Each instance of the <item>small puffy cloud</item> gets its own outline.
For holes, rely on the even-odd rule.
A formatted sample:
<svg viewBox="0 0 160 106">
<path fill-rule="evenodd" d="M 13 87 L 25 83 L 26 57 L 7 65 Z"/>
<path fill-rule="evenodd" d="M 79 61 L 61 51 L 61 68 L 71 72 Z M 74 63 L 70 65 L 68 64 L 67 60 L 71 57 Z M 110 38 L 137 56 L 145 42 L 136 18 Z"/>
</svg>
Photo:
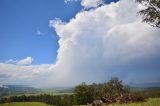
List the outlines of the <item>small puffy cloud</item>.
<svg viewBox="0 0 160 106">
<path fill-rule="evenodd" d="M 86 8 L 98 7 L 99 5 L 103 4 L 103 1 L 101 0 L 82 0 L 81 3 L 82 6 Z"/>
<path fill-rule="evenodd" d="M 32 57 L 28 57 L 26 58 L 21 60 L 17 62 L 17 65 L 29 65 L 33 62 L 33 58 Z"/>
<path fill-rule="evenodd" d="M 48 33 L 40 31 L 41 30 L 37 30 L 36 33 L 36 34 L 42 36 L 40 35 L 44 35 L 48 34 Z"/>
<path fill-rule="evenodd" d="M 34 59 L 31 57 L 27 57 L 21 60 L 16 60 L 10 59 L 4 62 L 7 64 L 11 64 L 24 65 L 28 65 L 32 64 L 32 63 Z"/>
<path fill-rule="evenodd" d="M 105 2 L 102 1 L 104 0 L 64 0 L 65 3 L 72 2 L 76 2 L 80 1 L 81 2 L 81 6 L 82 6 L 87 9 L 89 8 L 93 8 L 97 7 Z"/>
<path fill-rule="evenodd" d="M 18 62 L 18 60 L 8 59 L 10 60 L 5 61 L 5 63 L 13 63 L 13 64 Z"/>
<path fill-rule="evenodd" d="M 43 33 L 39 30 L 37 30 L 36 34 L 37 32 L 37 35 L 43 35 Z"/>
<path fill-rule="evenodd" d="M 64 0 L 65 3 L 72 2 L 76 2 L 81 0 Z"/>
</svg>

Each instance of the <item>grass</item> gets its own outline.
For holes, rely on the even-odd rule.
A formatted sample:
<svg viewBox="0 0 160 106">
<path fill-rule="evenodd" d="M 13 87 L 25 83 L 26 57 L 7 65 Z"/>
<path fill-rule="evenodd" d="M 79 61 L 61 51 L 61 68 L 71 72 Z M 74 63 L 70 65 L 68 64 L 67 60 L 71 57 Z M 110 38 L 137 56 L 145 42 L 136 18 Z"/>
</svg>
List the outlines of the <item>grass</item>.
<svg viewBox="0 0 160 106">
<path fill-rule="evenodd" d="M 103 105 L 106 106 L 160 106 L 160 98 L 151 98 L 149 99 L 145 102 L 140 103 L 136 103 L 124 104 L 117 104 Z"/>
<path fill-rule="evenodd" d="M 104 106 L 160 106 L 160 98 L 151 98 L 146 101 L 147 102 L 137 103 L 123 104 L 117 104 L 103 105 Z M 50 106 L 48 105 L 43 103 L 35 102 L 16 102 L 12 103 L 8 103 L 0 104 L 0 106 Z M 86 105 L 82 105 L 80 106 L 84 106 Z"/>
<path fill-rule="evenodd" d="M 48 105 L 43 103 L 37 102 L 15 102 L 11 103 L 8 103 L 0 104 L 0 106 L 50 106 Z"/>
</svg>

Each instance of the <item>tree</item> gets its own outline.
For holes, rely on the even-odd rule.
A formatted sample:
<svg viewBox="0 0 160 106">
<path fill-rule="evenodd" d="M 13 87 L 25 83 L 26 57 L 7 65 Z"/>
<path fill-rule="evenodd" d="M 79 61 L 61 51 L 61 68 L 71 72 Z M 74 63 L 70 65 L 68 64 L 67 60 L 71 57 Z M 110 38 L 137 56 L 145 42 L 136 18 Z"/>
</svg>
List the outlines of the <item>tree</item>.
<svg viewBox="0 0 160 106">
<path fill-rule="evenodd" d="M 125 93 L 124 87 L 121 80 L 119 80 L 116 76 L 115 78 L 111 78 L 111 80 L 110 80 L 106 83 L 104 85 L 102 89 L 103 96 L 111 96 L 109 97 L 113 96 L 118 95 Z"/>
<path fill-rule="evenodd" d="M 83 83 L 82 84 L 75 87 L 74 91 L 76 103 L 79 105 L 84 105 L 88 103 L 90 103 L 94 100 L 95 96 L 95 94 L 96 92 L 94 87 L 90 85 L 85 85 L 87 84 Z"/>
<path fill-rule="evenodd" d="M 143 9 L 138 12 L 141 16 L 142 14 L 142 19 L 143 17 L 142 21 L 148 23 L 153 26 L 159 28 L 160 28 L 160 0 L 136 0 L 136 1 L 146 7 L 146 8 Z"/>
</svg>

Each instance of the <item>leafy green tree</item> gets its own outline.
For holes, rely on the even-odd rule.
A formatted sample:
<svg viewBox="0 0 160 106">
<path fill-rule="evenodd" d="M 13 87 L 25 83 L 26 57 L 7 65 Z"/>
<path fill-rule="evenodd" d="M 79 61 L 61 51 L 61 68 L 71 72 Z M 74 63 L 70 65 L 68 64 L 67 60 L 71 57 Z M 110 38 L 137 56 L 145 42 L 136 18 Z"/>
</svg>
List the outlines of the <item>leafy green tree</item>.
<svg viewBox="0 0 160 106">
<path fill-rule="evenodd" d="M 90 103 L 94 100 L 95 96 L 95 88 L 93 86 L 89 86 L 84 83 L 82 83 L 82 84 L 75 87 L 74 92 L 75 96 L 75 100 L 78 105 L 81 105 L 79 104 L 83 105 L 87 103 Z"/>
<path fill-rule="evenodd" d="M 106 83 L 103 85 L 102 92 L 103 96 L 113 96 L 123 94 L 125 92 L 124 87 L 121 80 L 119 80 L 116 76 L 115 78 L 111 78 L 111 80 L 110 80 Z"/>
<path fill-rule="evenodd" d="M 101 99 L 102 95 L 102 89 L 104 85 L 103 83 L 97 83 L 99 84 L 93 83 L 91 83 L 93 84 L 89 86 L 92 86 L 94 89 L 95 97 L 93 98 L 97 99 Z"/>
<path fill-rule="evenodd" d="M 160 0 L 136 0 L 137 2 L 145 6 L 146 8 L 143 9 L 139 11 L 139 14 L 142 15 L 143 20 L 141 21 L 146 22 L 155 27 L 156 27 L 160 28 Z"/>
</svg>

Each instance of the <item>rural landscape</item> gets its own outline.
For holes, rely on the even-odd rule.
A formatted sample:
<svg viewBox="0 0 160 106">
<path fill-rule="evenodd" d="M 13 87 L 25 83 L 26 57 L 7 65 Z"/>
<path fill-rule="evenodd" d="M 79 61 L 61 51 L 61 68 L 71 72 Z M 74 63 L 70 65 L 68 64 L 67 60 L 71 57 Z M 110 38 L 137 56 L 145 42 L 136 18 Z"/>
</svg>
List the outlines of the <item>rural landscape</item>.
<svg viewBox="0 0 160 106">
<path fill-rule="evenodd" d="M 81 105 L 88 106 L 145 106 L 143 105 L 152 106 L 159 106 L 160 102 L 160 87 L 151 87 L 151 86 L 146 88 L 144 87 L 135 87 L 123 86 L 122 81 L 115 77 L 116 78 L 111 78 L 108 82 L 104 83 L 100 83 L 98 84 L 94 83 L 90 85 L 87 85 L 84 81 L 82 84 L 78 85 L 74 88 L 63 88 L 48 89 L 37 89 L 29 87 L 21 86 L 9 86 L 5 85 L 5 87 L 1 89 L 1 97 L 0 102 L 2 106 L 17 106 L 21 105 L 26 106 L 30 105 L 37 106 L 79 106 L 77 105 L 83 106 Z"/>
<path fill-rule="evenodd" d="M 0 73 L 0 106 L 160 106 L 160 23 L 160 0 L 33 0 L 0 0 Z"/>
</svg>

